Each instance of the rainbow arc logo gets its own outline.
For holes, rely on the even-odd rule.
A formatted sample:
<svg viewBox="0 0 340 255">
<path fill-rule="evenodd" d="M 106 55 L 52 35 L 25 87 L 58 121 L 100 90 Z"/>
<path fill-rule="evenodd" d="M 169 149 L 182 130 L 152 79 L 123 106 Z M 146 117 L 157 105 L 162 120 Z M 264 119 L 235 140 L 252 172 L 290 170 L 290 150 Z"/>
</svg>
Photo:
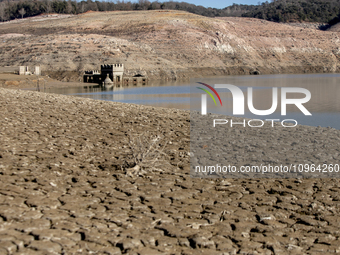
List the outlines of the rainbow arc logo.
<svg viewBox="0 0 340 255">
<path fill-rule="evenodd" d="M 207 111 L 207 96 L 206 94 L 202 94 L 201 98 L 202 102 L 201 109 L 202 115 L 206 115 Z M 197 83 L 202 85 L 210 89 L 217 97 L 222 107 L 222 102 L 220 97 L 216 90 L 211 86 L 207 84 L 201 82 L 197 82 Z M 204 88 L 198 87 L 197 88 L 201 90 L 202 90 L 208 94 L 213 100 L 215 104 L 216 107 L 217 105 L 217 103 L 213 94 L 208 90 Z"/>
<path fill-rule="evenodd" d="M 207 84 L 200 82 L 196 82 L 198 83 L 205 86 L 210 89 L 210 90 L 214 92 L 214 93 L 218 98 L 221 105 L 222 107 L 222 102 L 220 97 L 216 90 L 211 86 Z M 206 89 L 199 87 L 197 87 L 197 88 L 202 90 L 206 92 L 206 93 L 210 95 L 210 96 L 213 100 L 216 106 L 217 106 L 216 100 L 215 99 L 211 92 Z"/>
</svg>

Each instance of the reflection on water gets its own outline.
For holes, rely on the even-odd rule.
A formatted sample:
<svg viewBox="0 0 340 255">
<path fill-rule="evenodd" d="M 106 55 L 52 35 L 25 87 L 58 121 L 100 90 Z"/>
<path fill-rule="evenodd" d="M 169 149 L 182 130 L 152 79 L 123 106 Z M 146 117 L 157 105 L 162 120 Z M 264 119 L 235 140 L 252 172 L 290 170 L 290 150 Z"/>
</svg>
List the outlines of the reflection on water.
<svg viewBox="0 0 340 255">
<path fill-rule="evenodd" d="M 99 100 L 112 101 L 125 103 L 140 104 L 161 107 L 190 110 L 190 82 L 178 81 L 162 81 L 160 82 L 150 82 L 144 85 L 142 84 L 132 85 L 121 87 L 112 87 L 106 88 L 99 85 L 82 86 L 66 88 L 49 88 L 46 92 L 89 98 Z"/>
<path fill-rule="evenodd" d="M 332 127 L 340 129 L 340 74 L 309 74 L 307 75 L 271 75 L 249 76 L 235 76 L 213 77 L 201 79 L 194 79 L 190 82 L 171 81 L 169 82 L 155 82 L 144 85 L 133 85 L 126 87 L 103 88 L 100 86 L 90 86 L 66 88 L 49 88 L 46 92 L 77 96 L 101 100 L 139 104 L 163 107 L 183 109 L 190 109 L 190 100 L 192 104 L 197 106 L 191 109 L 200 110 L 200 96 L 202 91 L 197 90 L 190 98 L 190 87 L 196 88 L 198 84 L 194 82 L 204 82 L 211 85 L 218 84 L 232 84 L 242 88 L 247 99 L 247 87 L 254 87 L 254 107 L 259 110 L 265 110 L 270 108 L 272 104 L 272 87 L 301 87 L 309 90 L 312 96 L 310 101 L 304 105 L 312 114 L 312 116 L 305 116 L 294 106 L 287 105 L 287 116 L 281 116 L 280 100 L 276 112 L 268 116 L 256 116 L 247 111 L 244 117 L 258 119 L 296 119 L 300 124 L 316 126 Z M 223 107 L 216 107 L 213 102 L 208 100 L 208 112 L 232 115 L 232 100 L 231 93 L 222 90 L 218 90 L 224 100 Z M 289 94 L 288 97 L 293 98 L 298 95 Z M 280 88 L 278 96 L 280 98 Z"/>
</svg>

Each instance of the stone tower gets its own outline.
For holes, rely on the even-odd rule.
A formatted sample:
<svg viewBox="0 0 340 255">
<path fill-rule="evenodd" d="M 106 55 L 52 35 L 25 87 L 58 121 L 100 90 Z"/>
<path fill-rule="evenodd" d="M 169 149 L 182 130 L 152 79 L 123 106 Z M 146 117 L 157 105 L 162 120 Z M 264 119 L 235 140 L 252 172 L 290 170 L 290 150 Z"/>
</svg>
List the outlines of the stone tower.
<svg viewBox="0 0 340 255">
<path fill-rule="evenodd" d="M 119 83 L 123 81 L 124 65 L 122 64 L 114 64 L 113 67 L 113 80 L 115 83 Z"/>
<path fill-rule="evenodd" d="M 103 82 L 108 76 L 112 81 L 113 83 L 118 84 L 116 83 L 120 83 L 123 81 L 124 65 L 122 64 L 115 64 L 111 65 L 101 65 L 101 78 Z"/>
</svg>

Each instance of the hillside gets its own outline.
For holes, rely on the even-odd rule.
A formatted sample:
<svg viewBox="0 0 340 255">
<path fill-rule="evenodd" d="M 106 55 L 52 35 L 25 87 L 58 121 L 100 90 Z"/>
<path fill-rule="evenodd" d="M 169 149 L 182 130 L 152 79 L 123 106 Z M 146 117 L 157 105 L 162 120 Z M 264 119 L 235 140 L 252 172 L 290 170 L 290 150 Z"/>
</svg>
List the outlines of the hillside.
<svg viewBox="0 0 340 255">
<path fill-rule="evenodd" d="M 173 79 L 205 75 L 269 73 L 335 72 L 339 70 L 340 44 L 339 33 L 320 31 L 315 29 L 297 27 L 249 18 L 234 17 L 220 18 L 210 18 L 179 11 L 145 11 L 131 12 L 92 12 L 80 15 L 41 20 L 27 19 L 13 21 L 0 24 L 0 62 L 2 66 L 41 65 L 43 70 L 52 77 L 67 80 L 79 80 L 84 70 L 99 69 L 102 63 L 124 63 L 127 70 L 127 75 L 146 74 L 151 78 Z"/>
</svg>

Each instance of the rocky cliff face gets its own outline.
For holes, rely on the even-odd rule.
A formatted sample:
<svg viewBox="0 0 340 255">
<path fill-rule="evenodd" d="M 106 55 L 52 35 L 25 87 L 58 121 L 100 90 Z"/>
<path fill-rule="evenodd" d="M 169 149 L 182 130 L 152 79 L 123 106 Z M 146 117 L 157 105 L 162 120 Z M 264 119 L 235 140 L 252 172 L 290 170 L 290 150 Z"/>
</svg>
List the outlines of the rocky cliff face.
<svg viewBox="0 0 340 255">
<path fill-rule="evenodd" d="M 78 80 L 84 70 L 99 69 L 101 64 L 119 62 L 124 63 L 127 75 L 146 74 L 151 78 L 162 79 L 173 79 L 207 75 L 284 73 L 327 72 L 339 72 L 340 47 L 339 32 L 323 31 L 311 28 L 297 27 L 249 18 L 209 18 L 179 11 L 142 11 L 138 12 L 93 12 L 75 16 L 56 19 L 34 20 L 34 19 L 3 23 L 0 26 L 0 63 L 4 66 L 34 65 L 38 64 L 42 66 L 42 70 L 55 77 L 65 80 Z"/>
</svg>

